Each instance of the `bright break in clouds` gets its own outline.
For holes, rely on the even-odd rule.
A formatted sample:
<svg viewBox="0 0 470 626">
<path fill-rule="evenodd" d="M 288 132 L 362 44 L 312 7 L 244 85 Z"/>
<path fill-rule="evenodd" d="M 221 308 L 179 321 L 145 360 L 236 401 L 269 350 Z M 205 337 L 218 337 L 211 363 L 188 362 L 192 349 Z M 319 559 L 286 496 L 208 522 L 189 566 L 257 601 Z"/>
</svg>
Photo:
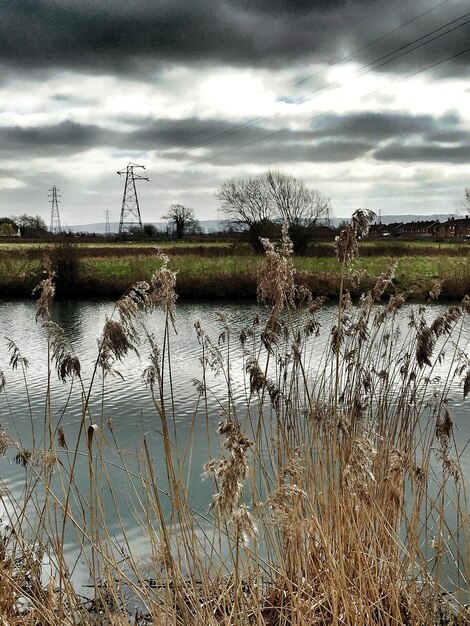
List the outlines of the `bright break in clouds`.
<svg viewBox="0 0 470 626">
<path fill-rule="evenodd" d="M 4 0 L 0 8 L 0 191 L 2 214 L 38 213 L 46 219 L 49 213 L 48 190 L 55 184 L 62 192 L 61 218 L 64 226 L 103 221 L 107 209 L 113 222 L 119 219 L 123 180 L 115 174 L 130 161 L 145 164 L 151 183 L 138 187 L 143 221 L 159 221 L 172 202 L 193 207 L 199 220 L 218 218 L 215 191 L 228 177 L 254 175 L 272 168 L 292 174 L 331 197 L 335 216 L 345 216 L 360 206 L 385 213 L 452 213 L 469 182 L 470 141 L 470 8 L 465 0 L 424 0 L 414 4 L 403 0 L 296 1 L 282 0 L 115 1 L 96 0 Z"/>
</svg>

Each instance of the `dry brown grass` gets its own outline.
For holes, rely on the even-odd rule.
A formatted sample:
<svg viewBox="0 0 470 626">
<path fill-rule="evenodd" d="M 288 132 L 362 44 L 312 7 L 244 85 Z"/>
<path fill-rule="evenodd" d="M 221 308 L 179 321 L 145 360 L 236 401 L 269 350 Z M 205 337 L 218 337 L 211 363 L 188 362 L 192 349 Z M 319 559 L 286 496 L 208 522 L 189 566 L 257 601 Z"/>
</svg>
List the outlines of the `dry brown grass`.
<svg viewBox="0 0 470 626">
<path fill-rule="evenodd" d="M 181 442 L 173 428 L 171 349 L 176 295 L 175 278 L 165 260 L 148 283 L 138 283 L 120 300 L 104 328 L 90 386 L 83 390 L 82 420 L 74 443 L 65 441 L 51 410 L 46 415 L 39 449 L 25 451 L 3 433 L 1 451 L 16 445 L 27 476 L 23 502 L 18 504 L 0 548 L 0 608 L 7 624 L 108 624 L 309 626 L 468 625 L 468 507 L 448 399 L 451 381 L 462 379 L 465 396 L 470 388 L 470 361 L 454 342 L 470 311 L 468 299 L 429 322 L 422 307 L 411 311 L 406 329 L 398 315 L 407 294 L 394 294 L 383 304 L 375 304 L 394 281 L 392 267 L 354 307 L 347 292 L 342 290 L 337 319 L 332 329 L 322 329 L 316 315 L 323 302 L 295 283 L 290 244 L 286 236 L 278 247 L 265 242 L 269 254 L 259 276 L 259 297 L 270 304 L 264 320 L 258 318 L 236 338 L 222 315 L 219 340 L 213 342 L 200 323 L 196 329 L 201 348 L 202 373 L 195 383 L 200 397 L 194 410 L 194 423 L 211 425 L 206 401 L 213 373 L 227 381 L 223 395 L 217 392 L 221 418 L 218 430 L 221 448 L 200 470 L 214 483 L 214 504 L 203 520 L 193 512 L 187 490 L 186 463 L 191 456 L 191 440 Z M 98 424 L 89 413 L 89 397 L 100 372 L 104 384 L 120 360 L 140 343 L 139 324 L 155 305 L 168 312 L 162 339 L 146 335 L 152 355 L 144 373 L 159 422 L 167 477 L 157 476 L 149 445 L 145 439 L 137 473 L 128 467 L 125 453 L 116 446 L 115 456 L 133 494 L 130 506 L 148 544 L 149 557 L 145 573 L 138 555 L 133 554 L 122 522 L 123 545 L 117 545 L 108 528 L 109 515 L 121 521 L 119 504 L 110 512 L 103 509 L 102 491 L 108 489 L 113 500 L 112 465 L 105 459 L 104 446 L 114 439 L 112 422 Z M 52 274 L 48 274 L 37 309 L 50 331 L 50 369 L 81 384 L 80 368 L 49 317 Z M 91 600 L 81 599 L 71 583 L 63 546 L 66 526 L 74 528 L 85 549 L 93 585 Z M 350 280 L 351 263 L 357 253 L 357 238 L 367 227 L 367 215 L 355 215 L 356 225 L 338 242 L 343 280 Z M 246 377 L 245 403 L 235 401 L 230 359 L 238 341 L 243 353 L 243 371 Z M 76 463 L 81 454 L 88 458 L 88 492 L 80 491 L 75 482 Z M 455 354 L 446 376 L 437 381 L 433 374 L 445 348 Z M 45 581 L 38 568 L 45 550 L 54 565 L 55 576 Z M 320 333 L 329 333 L 330 340 L 320 358 L 313 350 Z M 126 603 L 124 587 L 140 602 L 141 609 L 132 612 Z M 172 502 L 171 515 L 164 515 L 163 499 Z M 54 471 L 61 489 L 51 488 Z"/>
</svg>

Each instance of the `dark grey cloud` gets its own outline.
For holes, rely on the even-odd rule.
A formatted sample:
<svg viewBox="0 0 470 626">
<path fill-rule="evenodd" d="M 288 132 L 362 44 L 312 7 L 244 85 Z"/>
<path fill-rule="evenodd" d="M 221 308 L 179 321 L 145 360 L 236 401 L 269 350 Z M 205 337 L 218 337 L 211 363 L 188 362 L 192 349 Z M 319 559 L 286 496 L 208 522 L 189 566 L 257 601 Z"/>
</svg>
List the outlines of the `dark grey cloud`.
<svg viewBox="0 0 470 626">
<path fill-rule="evenodd" d="M 452 112 L 442 116 L 401 114 L 369 111 L 342 115 L 332 114 L 321 117 L 305 129 L 291 129 L 268 127 L 250 120 L 242 124 L 216 119 L 187 118 L 182 120 L 145 118 L 129 115 L 114 118 L 120 130 L 67 121 L 54 125 L 31 127 L 0 127 L 0 154 L 6 158 L 15 153 L 46 156 L 68 155 L 98 147 L 106 147 L 133 161 L 152 151 L 167 159 L 196 165 L 200 161 L 223 165 L 227 163 L 244 164 L 311 162 L 342 162 L 373 155 L 379 161 L 398 161 L 463 162 L 469 160 L 470 132 L 458 115 Z M 132 126 L 130 130 L 122 130 L 122 123 Z"/>
<path fill-rule="evenodd" d="M 289 163 L 335 163 L 351 161 L 362 156 L 374 148 L 374 144 L 361 141 L 350 141 L 333 140 L 329 141 L 319 141 L 314 143 L 282 142 L 268 142 L 247 147 L 241 152 L 228 152 L 216 154 L 206 160 L 214 164 L 227 165 L 241 165 L 245 164 L 256 165 L 268 164 L 270 166 L 288 167 Z"/>
<path fill-rule="evenodd" d="M 470 146 L 470 131 L 462 130 L 458 129 L 452 130 L 443 130 L 431 133 L 427 136 L 428 142 L 436 143 L 453 144 L 466 143 Z"/>
<path fill-rule="evenodd" d="M 374 151 L 374 158 L 381 161 L 403 162 L 408 163 L 414 162 L 431 163 L 465 164 L 470 162 L 470 144 L 466 144 L 453 146 L 441 145 L 404 145 L 397 142 Z"/>
<path fill-rule="evenodd" d="M 306 52 L 284 21 L 284 13 L 269 18 L 264 14 L 259 14 L 214 0 L 184 1 L 173 3 L 144 3 L 140 8 L 131 3 L 87 3 L 76 0 L 71 2 L 47 0 L 6 0 L 3 5 L 0 23 L 0 57 L 6 64 L 13 62 L 27 68 L 50 66 L 80 67 L 84 69 L 120 71 L 137 67 L 151 57 L 157 64 L 178 61 L 182 62 L 215 61 L 230 63 L 270 62 L 285 55 L 293 59 Z M 296 33 L 301 38 L 305 37 L 305 31 Z M 318 46 L 312 44 L 308 48 L 310 52 Z M 293 44 L 291 52 L 287 49 Z"/>
<path fill-rule="evenodd" d="M 162 155 L 170 159 L 199 161 L 200 157 L 193 156 L 193 149 L 204 150 L 207 156 L 201 158 L 215 164 L 236 163 L 246 162 L 259 164 L 277 162 L 338 162 L 357 158 L 373 148 L 374 144 L 366 138 L 350 137 L 346 135 L 338 138 L 334 132 L 329 138 L 326 132 L 318 133 L 312 131 L 286 130 L 279 132 L 272 128 L 249 124 L 245 126 L 226 122 L 191 119 L 184 120 L 159 120 L 144 125 L 139 129 L 126 134 L 125 140 L 129 146 L 140 146 L 149 149 L 163 149 Z"/>
<path fill-rule="evenodd" d="M 332 114 L 322 117 L 312 125 L 313 132 L 318 136 L 336 136 L 361 137 L 377 141 L 396 136 L 408 136 L 432 131 L 440 132 L 444 125 L 452 124 L 452 129 L 460 122 L 455 118 L 452 122 L 446 118 L 437 119 L 430 115 L 413 115 L 407 114 L 366 111 L 366 112 L 338 115 Z"/>
<path fill-rule="evenodd" d="M 0 153 L 11 154 L 15 151 L 23 154 L 25 150 L 29 154 L 53 156 L 55 154 L 69 154 L 87 149 L 99 145 L 103 145 L 108 142 L 112 142 L 111 138 L 113 134 L 97 126 L 89 125 L 83 125 L 69 121 L 66 121 L 56 125 L 29 127 L 6 127 L 0 128 Z"/>
<path fill-rule="evenodd" d="M 71 67 L 93 72 L 120 72 L 133 70 L 151 74 L 161 66 L 176 62 L 260 66 L 283 65 L 306 60 L 332 62 L 348 53 L 363 49 L 355 56 L 360 62 L 369 63 L 440 27 L 468 10 L 465 0 L 458 0 L 384 37 L 389 32 L 435 4 L 432 0 L 424 0 L 417 5 L 401 0 L 324 0 L 313 2 L 307 0 L 180 0 L 176 2 L 143 0 L 138 3 L 103 0 L 3 0 L 0 10 L 0 60 L 4 65 L 33 69 L 48 67 Z M 469 47 L 470 25 L 466 25 L 388 65 L 387 69 L 419 67 Z M 455 60 L 454 67 L 469 64 L 470 54 Z M 382 38 L 369 47 L 365 47 L 378 38 Z"/>
<path fill-rule="evenodd" d="M 161 156 L 175 160 L 194 162 L 199 160 L 192 151 L 191 146 L 204 148 L 209 162 L 223 163 L 229 160 L 235 163 L 249 162 L 253 163 L 272 162 L 274 158 L 277 163 L 303 161 L 310 162 L 330 161 L 337 162 L 356 158 L 375 147 L 373 143 L 358 139 L 316 137 L 314 133 L 289 130 L 271 138 L 267 137 L 273 130 L 255 126 L 241 129 L 235 124 L 186 119 L 182 120 L 158 120 L 144 124 L 141 128 L 127 132 L 107 130 L 93 125 L 83 125 L 68 121 L 55 125 L 25 128 L 15 127 L 0 128 L 0 155 L 10 155 L 16 151 L 36 156 L 53 156 L 71 154 L 102 146 L 114 149 L 124 158 L 136 159 L 149 151 L 160 151 Z M 216 129 L 218 141 L 212 141 Z M 239 150 L 244 142 L 251 144 Z"/>
<path fill-rule="evenodd" d="M 427 144 L 438 149 L 442 143 L 464 144 L 469 138 L 468 128 L 456 113 L 450 113 L 440 116 L 404 114 L 368 111 L 341 115 L 331 114 L 323 116 L 312 123 L 308 130 L 290 130 L 266 128 L 261 125 L 237 125 L 227 122 L 215 122 L 192 119 L 179 121 L 162 120 L 149 123 L 128 136 L 134 140 L 153 143 L 166 147 L 179 149 L 172 158 L 187 159 L 191 146 L 203 148 L 208 152 L 208 158 L 217 163 L 219 156 L 226 160 L 232 157 L 236 163 L 253 157 L 259 163 L 263 154 L 267 163 L 274 158 L 303 161 L 318 161 L 322 159 L 331 162 L 343 161 L 363 156 L 373 147 L 384 148 L 390 141 L 419 144 Z"/>
</svg>

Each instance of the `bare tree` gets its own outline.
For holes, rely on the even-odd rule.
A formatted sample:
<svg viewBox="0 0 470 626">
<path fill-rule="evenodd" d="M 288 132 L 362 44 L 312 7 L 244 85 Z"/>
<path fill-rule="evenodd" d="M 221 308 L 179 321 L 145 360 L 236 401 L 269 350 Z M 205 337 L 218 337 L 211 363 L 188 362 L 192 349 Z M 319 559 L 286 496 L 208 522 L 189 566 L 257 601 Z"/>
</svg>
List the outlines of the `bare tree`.
<svg viewBox="0 0 470 626">
<path fill-rule="evenodd" d="M 217 196 L 221 204 L 221 212 L 233 226 L 248 228 L 252 244 L 256 248 L 260 247 L 259 237 L 272 235 L 274 224 L 288 222 L 289 230 L 296 254 L 304 252 L 311 237 L 312 229 L 320 220 L 329 220 L 331 212 L 331 201 L 317 190 L 310 190 L 303 183 L 292 176 L 281 172 L 269 171 L 260 176 L 241 179 L 229 179 L 218 189 Z"/>
<path fill-rule="evenodd" d="M 319 191 L 314 189 L 309 189 L 300 181 L 291 175 L 276 171 L 269 171 L 262 177 L 268 194 L 272 200 L 280 220 L 288 223 L 290 237 L 293 243 L 295 253 L 300 254 L 304 252 L 311 238 L 312 229 L 321 220 L 329 220 L 331 212 L 331 201 Z"/>
<path fill-rule="evenodd" d="M 172 204 L 166 214 L 161 216 L 168 221 L 174 230 L 177 238 L 180 239 L 188 232 L 200 231 L 199 221 L 195 218 L 193 209 L 184 206 L 180 204 Z"/>
<path fill-rule="evenodd" d="M 261 249 L 260 237 L 265 237 L 271 235 L 276 217 L 271 199 L 267 194 L 262 178 L 258 177 L 250 177 L 248 178 L 233 178 L 223 183 L 216 193 L 217 197 L 221 204 L 221 212 L 232 227 L 241 230 L 248 229 L 251 243 L 255 249 Z"/>
<path fill-rule="evenodd" d="M 470 213 L 470 187 L 466 187 L 464 192 L 464 196 L 463 200 L 460 201 L 458 207 L 458 212 L 461 213 L 465 213 L 465 215 L 469 215 Z"/>
</svg>

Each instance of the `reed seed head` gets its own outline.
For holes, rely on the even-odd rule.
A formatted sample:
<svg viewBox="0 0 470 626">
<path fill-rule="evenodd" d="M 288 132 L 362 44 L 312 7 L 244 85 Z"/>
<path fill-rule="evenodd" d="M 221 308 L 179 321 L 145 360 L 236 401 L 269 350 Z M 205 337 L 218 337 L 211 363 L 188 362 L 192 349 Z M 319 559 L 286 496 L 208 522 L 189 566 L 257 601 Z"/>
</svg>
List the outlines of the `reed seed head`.
<svg viewBox="0 0 470 626">
<path fill-rule="evenodd" d="M 40 454 L 38 461 L 41 466 L 46 469 L 51 469 L 56 465 L 57 461 L 57 457 L 54 451 L 50 450 L 46 450 Z"/>
<path fill-rule="evenodd" d="M 363 238 L 368 234 L 370 222 L 376 217 L 375 213 L 367 209 L 359 209 L 353 213 L 350 223 L 340 232 L 340 235 L 336 237 L 336 246 L 337 256 L 340 263 L 345 266 L 350 266 L 358 255 L 358 241 Z"/>
<path fill-rule="evenodd" d="M 80 378 L 81 372 L 81 367 L 79 359 L 74 354 L 71 346 L 66 337 L 64 330 L 57 324 L 51 320 L 45 320 L 42 325 L 48 330 L 51 343 L 52 359 L 55 363 L 58 376 L 61 381 L 65 382 L 68 377 L 73 376 Z"/>
<path fill-rule="evenodd" d="M 451 416 L 448 410 L 446 408 L 443 416 L 440 414 L 436 424 L 436 437 L 443 447 L 448 447 L 453 428 L 453 424 Z"/>
<path fill-rule="evenodd" d="M 466 294 L 464 297 L 461 304 L 462 311 L 467 314 L 470 314 L 470 295 Z"/>
<path fill-rule="evenodd" d="M 419 367 L 423 367 L 424 364 L 431 366 L 430 358 L 432 355 L 435 344 L 435 337 L 433 331 L 423 323 L 417 334 L 416 355 L 416 359 Z"/>
<path fill-rule="evenodd" d="M 398 264 L 398 262 L 395 262 L 381 274 L 377 280 L 372 293 L 374 301 L 380 300 L 386 289 L 391 285 L 393 285 L 393 279 L 395 275 Z"/>
<path fill-rule="evenodd" d="M 440 336 L 447 335 L 452 331 L 454 322 L 458 320 L 462 315 L 461 309 L 457 306 L 450 307 L 446 312 L 439 315 L 433 322 L 430 327 L 436 338 L 439 338 Z"/>
<path fill-rule="evenodd" d="M 47 276 L 34 288 L 33 293 L 39 292 L 39 297 L 36 303 L 36 319 L 42 318 L 43 319 L 50 319 L 52 305 L 55 293 L 55 287 L 53 282 L 54 274 L 52 267 L 51 259 L 48 257 L 44 257 L 43 264 L 44 272 Z"/>
<path fill-rule="evenodd" d="M 0 433 L 0 456 L 4 456 L 6 453 L 8 448 L 12 443 L 11 439 L 5 431 L 1 430 Z"/>
<path fill-rule="evenodd" d="M 354 260 L 358 255 L 358 243 L 352 224 L 348 224 L 335 239 L 337 257 L 340 263 L 345 266 L 350 266 Z"/>
<path fill-rule="evenodd" d="M 21 448 L 15 457 L 15 462 L 19 465 L 23 465 L 21 466 L 26 467 L 33 457 L 33 451 L 25 448 Z"/>
<path fill-rule="evenodd" d="M 258 528 L 252 515 L 245 504 L 242 504 L 232 512 L 231 521 L 234 527 L 236 537 L 240 538 L 244 546 L 248 546 L 251 540 L 256 540 L 258 533 Z"/>
<path fill-rule="evenodd" d="M 121 361 L 131 349 L 136 351 L 135 347 L 131 342 L 122 323 L 111 319 L 107 317 L 105 323 L 101 339 L 98 341 L 99 349 L 99 353 L 98 362 L 101 368 L 104 373 L 114 373 L 113 364 L 115 360 Z"/>
<path fill-rule="evenodd" d="M 175 305 L 178 297 L 175 289 L 176 283 L 176 272 L 171 271 L 168 267 L 169 257 L 158 251 L 158 256 L 162 263 L 159 269 L 155 272 L 151 278 L 151 289 L 145 300 L 145 305 L 147 309 L 152 309 L 159 306 L 164 306 L 169 314 L 171 322 L 174 324 L 175 318 Z"/>
<path fill-rule="evenodd" d="M 26 370 L 27 370 L 29 366 L 29 362 L 27 358 L 22 355 L 17 344 L 13 340 L 7 339 L 7 348 L 10 353 L 10 365 L 12 370 L 16 370 L 19 364 Z"/>
<path fill-rule="evenodd" d="M 442 291 L 443 282 L 444 282 L 441 278 L 440 280 L 436 280 L 433 284 L 431 289 L 429 293 L 429 296 L 430 300 L 435 301 L 438 299 Z"/>
<path fill-rule="evenodd" d="M 266 239 L 261 239 L 265 252 L 265 258 L 258 271 L 258 283 L 257 292 L 259 301 L 271 304 L 278 314 L 287 305 L 293 305 L 295 300 L 296 290 L 294 281 L 295 271 L 292 260 L 293 245 L 288 235 L 288 225 L 284 224 L 282 228 L 282 235 L 281 244 L 277 246 Z"/>
<path fill-rule="evenodd" d="M 230 520 L 234 512 L 238 507 L 239 500 L 242 494 L 244 485 L 248 470 L 248 459 L 247 455 L 248 449 L 252 446 L 252 442 L 242 433 L 238 422 L 232 419 L 228 419 L 219 423 L 218 433 L 225 436 L 224 446 L 228 453 L 226 458 L 223 454 L 219 459 L 213 459 L 204 465 L 203 479 L 212 474 L 217 480 L 219 490 L 214 496 L 212 506 L 214 506 L 222 518 Z"/>
<path fill-rule="evenodd" d="M 463 380 L 463 397 L 466 398 L 470 392 L 470 368 L 468 368 L 466 372 L 465 376 Z"/>
</svg>

